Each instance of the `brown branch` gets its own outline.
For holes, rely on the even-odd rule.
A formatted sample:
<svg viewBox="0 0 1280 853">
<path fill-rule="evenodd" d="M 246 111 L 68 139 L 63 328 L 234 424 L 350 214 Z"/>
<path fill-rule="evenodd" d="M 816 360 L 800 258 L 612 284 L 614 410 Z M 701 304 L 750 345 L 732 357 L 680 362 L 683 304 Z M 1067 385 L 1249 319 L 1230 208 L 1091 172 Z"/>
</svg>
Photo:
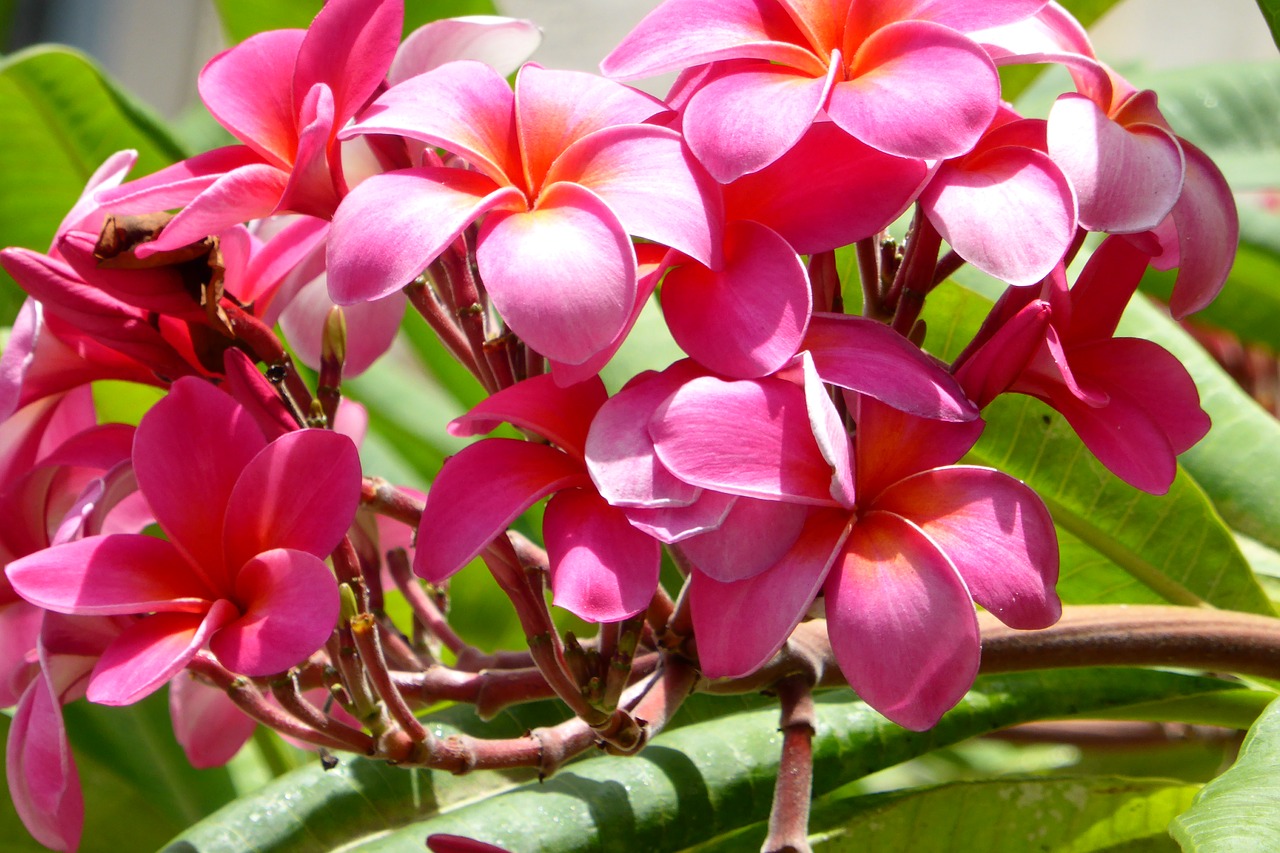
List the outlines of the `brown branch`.
<svg viewBox="0 0 1280 853">
<path fill-rule="evenodd" d="M 783 734 L 780 763 L 769 822 L 769 832 L 762 849 L 766 853 L 808 853 L 812 850 L 807 840 L 812 788 L 813 764 L 812 740 L 816 732 L 816 714 L 810 684 L 804 675 L 791 675 L 776 685 L 782 708 L 780 728 Z"/>
</svg>

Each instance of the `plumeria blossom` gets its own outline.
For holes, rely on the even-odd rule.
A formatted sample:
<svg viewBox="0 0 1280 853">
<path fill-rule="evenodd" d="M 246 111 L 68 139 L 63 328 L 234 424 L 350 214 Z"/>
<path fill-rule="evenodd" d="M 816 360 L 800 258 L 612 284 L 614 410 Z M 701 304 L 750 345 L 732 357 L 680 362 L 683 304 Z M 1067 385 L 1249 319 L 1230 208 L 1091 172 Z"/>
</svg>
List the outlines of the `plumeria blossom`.
<svg viewBox="0 0 1280 853">
<path fill-rule="evenodd" d="M 939 233 L 960 256 L 979 269 L 1012 285 L 1029 285 L 1041 282 L 1065 256 L 1077 233 L 1077 204 L 1072 184 L 1047 152 L 1046 121 L 1022 118 L 1009 108 L 1002 106 L 988 131 L 969 153 L 941 165 L 920 197 L 920 206 Z"/>
<path fill-rule="evenodd" d="M 709 376 L 689 382 L 666 401 L 649 424 L 658 458 L 673 475 L 694 485 L 769 502 L 791 515 L 794 505 L 807 508 L 799 533 L 783 554 L 740 561 L 732 570 L 702 571 L 695 556 L 690 594 L 699 661 L 708 677 L 737 677 L 760 667 L 773 655 L 822 592 L 833 649 L 848 682 L 871 706 L 908 729 L 927 729 L 968 690 L 978 669 L 979 639 L 974 599 L 1012 627 L 1042 628 L 1056 621 L 1061 607 L 1053 590 L 1057 573 L 1056 535 L 1044 504 L 1025 485 L 992 469 L 952 465 L 978 437 L 980 423 L 949 423 L 905 414 L 859 394 L 845 395 L 857 427 L 852 444 L 811 363 L 805 367 L 805 387 L 775 379 L 725 381 Z"/>
<path fill-rule="evenodd" d="M 709 64 L 684 111 L 684 132 L 692 149 L 716 179 L 724 183 L 768 165 L 790 148 L 822 112 L 845 131 L 887 154 L 926 159 L 955 157 L 971 149 L 995 114 L 1000 86 L 990 59 L 965 32 L 1017 21 L 1039 12 L 1044 0 L 947 0 L 884 2 L 865 0 L 730 0 L 668 0 L 648 15 L 600 65 L 606 76 L 629 79 Z"/>
<path fill-rule="evenodd" d="M 395 56 L 403 23 L 403 0 L 336 0 L 325 4 L 308 30 L 274 30 L 257 34 L 212 58 L 199 75 L 198 89 L 207 108 L 242 144 L 208 151 L 101 196 L 101 201 L 120 213 L 138 213 L 183 206 L 156 241 L 139 250 L 140 255 L 173 250 L 245 221 L 288 211 L 329 219 L 347 188 L 337 134 L 380 87 Z"/>
<path fill-rule="evenodd" d="M 1001 299 L 971 348 L 957 360 L 956 376 L 981 406 L 1006 390 L 1040 399 L 1064 415 L 1089 450 L 1117 476 L 1139 489 L 1156 494 L 1166 493 L 1177 473 L 1176 457 L 1204 437 L 1211 423 L 1200 405 L 1196 386 L 1182 363 L 1158 345 L 1143 339 L 1114 337 L 1115 329 L 1151 258 L 1122 236 L 1112 236 L 1097 249 L 1070 290 L 1060 266 L 1038 294 L 1033 288 L 1010 291 Z"/>
<path fill-rule="evenodd" d="M 1047 151 L 1071 181 L 1079 202 L 1079 222 L 1086 230 L 1134 234 L 1152 230 L 1160 240 L 1162 250 L 1151 262 L 1158 270 L 1180 268 L 1169 307 L 1177 319 L 1204 308 L 1222 288 L 1232 264 L 1239 235 L 1238 217 L 1232 193 L 1220 171 L 1201 150 L 1175 134 L 1159 110 L 1155 92 L 1137 89 L 1096 57 L 1085 31 L 1059 4 L 1050 2 L 1036 17 L 976 34 L 999 65 L 1024 62 L 1061 62 L 1072 73 L 1078 92 L 1061 94 L 1048 114 Z"/>
<path fill-rule="evenodd" d="M 530 346 L 557 363 L 581 364 L 609 346 L 632 318 L 638 286 L 636 254 L 629 235 L 650 239 L 713 265 L 719 247 L 717 193 L 673 130 L 642 123 L 666 109 L 661 103 L 637 91 L 581 73 L 546 70 L 527 64 L 517 76 L 514 93 L 494 70 L 477 62 L 459 61 L 406 80 L 379 98 L 348 134 L 367 133 L 398 135 L 448 149 L 473 168 L 425 167 L 395 171 L 369 178 L 346 197 L 335 218 L 328 259 L 330 294 L 339 305 L 379 298 L 408 284 L 468 228 L 483 218 L 475 242 L 476 261 L 487 292 L 507 325 Z"/>
<path fill-rule="evenodd" d="M 323 561 L 349 528 L 359 499 L 359 460 L 349 439 L 330 432 L 307 430 L 290 433 L 268 443 L 246 411 L 228 396 L 197 379 L 183 379 L 140 421 L 134 443 L 133 464 L 138 486 L 169 540 L 131 534 L 92 536 L 50 548 L 12 562 L 5 571 L 17 592 L 33 604 L 57 612 L 81 615 L 144 615 L 108 647 L 95 667 L 88 686 L 89 700 L 106 704 L 130 704 L 147 695 L 177 673 L 205 645 L 230 670 L 247 675 L 268 675 L 283 671 L 305 659 L 328 638 L 338 615 L 337 583 Z"/>
<path fill-rule="evenodd" d="M 607 503 L 593 487 L 585 464 L 584 449 L 591 420 L 608 396 L 599 378 L 561 388 L 549 374 L 528 379 L 494 395 L 448 426 L 453 435 L 476 435 L 490 432 L 504 421 L 546 438 L 553 446 L 504 438 L 484 439 L 448 459 L 429 492 L 419 532 L 413 571 L 436 584 L 461 569 L 530 506 L 553 492 L 543 520 L 554 603 L 589 621 L 618 621 L 645 609 L 657 586 L 660 561 L 659 542 L 631 526 L 623 512 Z"/>
</svg>

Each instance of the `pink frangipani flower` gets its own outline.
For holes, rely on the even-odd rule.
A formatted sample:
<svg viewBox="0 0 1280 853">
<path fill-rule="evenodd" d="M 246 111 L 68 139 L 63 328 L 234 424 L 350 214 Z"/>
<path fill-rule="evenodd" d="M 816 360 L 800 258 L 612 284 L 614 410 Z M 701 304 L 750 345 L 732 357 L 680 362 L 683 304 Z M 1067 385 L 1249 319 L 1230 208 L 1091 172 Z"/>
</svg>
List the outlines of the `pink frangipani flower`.
<svg viewBox="0 0 1280 853">
<path fill-rule="evenodd" d="M 366 133 L 398 135 L 448 149 L 473 168 L 430 166 L 395 171 L 369 178 L 346 197 L 335 216 L 328 257 L 330 294 L 339 305 L 379 298 L 408 284 L 469 227 L 480 222 L 475 248 L 481 278 L 495 307 L 513 331 L 554 362 L 581 364 L 610 345 L 631 318 L 637 294 L 637 259 L 629 234 L 675 248 L 705 263 L 718 263 L 719 192 L 688 153 L 676 131 L 642 122 L 666 110 L 660 102 L 627 87 L 584 74 L 525 66 L 516 78 L 515 93 L 491 67 L 464 60 L 409 79 L 387 91 L 345 135 Z"/>
<path fill-rule="evenodd" d="M 89 700 L 106 704 L 131 704 L 158 688 L 206 645 L 229 670 L 251 676 L 279 673 L 304 660 L 326 640 L 338 618 L 337 583 L 324 561 L 349 528 L 359 502 L 360 464 L 354 447 L 347 437 L 320 430 L 295 431 L 268 443 L 245 410 L 224 393 L 197 379 L 182 379 L 143 418 L 134 437 L 133 464 L 138 484 L 168 540 L 127 533 L 92 536 L 44 550 L 12 562 L 5 571 L 17 592 L 31 603 L 56 612 L 81 615 L 144 615 L 105 650 L 89 681 Z"/>
<path fill-rule="evenodd" d="M 894 2 L 863 0 L 729 0 L 668 0 L 646 17 L 600 65 L 605 75 L 629 79 L 714 63 L 683 109 L 684 131 L 691 147 L 715 178 L 724 183 L 768 165 L 791 147 L 822 112 L 845 131 L 877 149 L 901 156 L 931 159 L 959 156 L 973 146 L 995 113 L 1000 85 L 990 58 L 964 32 L 1025 19 L 1044 6 L 1044 0 L 898 0 Z"/>
</svg>

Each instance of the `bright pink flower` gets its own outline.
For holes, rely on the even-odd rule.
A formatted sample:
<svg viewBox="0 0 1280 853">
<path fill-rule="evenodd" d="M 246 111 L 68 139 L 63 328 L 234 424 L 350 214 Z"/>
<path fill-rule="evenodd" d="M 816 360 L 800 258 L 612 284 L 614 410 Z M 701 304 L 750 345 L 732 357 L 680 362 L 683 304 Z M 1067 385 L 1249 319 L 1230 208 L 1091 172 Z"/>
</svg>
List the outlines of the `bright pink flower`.
<svg viewBox="0 0 1280 853">
<path fill-rule="evenodd" d="M 1047 153 L 1046 122 L 1021 118 L 1009 108 L 1002 108 L 991 127 L 970 153 L 942 164 L 920 197 L 921 207 L 939 233 L 961 257 L 986 273 L 1016 286 L 1040 283 L 1064 257 L 1077 233 L 1076 199 L 1071 183 Z"/>
<path fill-rule="evenodd" d="M 197 82 L 203 102 L 218 121 L 244 144 L 206 152 L 101 196 L 101 201 L 115 211 L 133 213 L 183 207 L 157 240 L 138 251 L 140 255 L 178 248 L 240 223 L 285 211 L 329 218 L 347 189 L 336 133 L 362 108 L 383 83 L 399 44 L 403 17 L 403 0 L 334 0 L 323 7 L 308 30 L 287 29 L 259 33 L 208 61 Z"/>
<path fill-rule="evenodd" d="M 676 131 L 641 123 L 666 109 L 662 104 L 637 91 L 584 74 L 525 66 L 517 77 L 515 94 L 495 71 L 477 62 L 455 62 L 405 81 L 385 93 L 347 134 L 396 134 L 450 150 L 474 169 L 429 166 L 374 175 L 352 191 L 336 213 L 329 254 L 329 290 L 336 303 L 347 304 L 378 298 L 407 285 L 468 228 L 484 217 L 474 246 L 481 277 L 495 307 L 510 327 L 534 349 L 556 362 L 582 364 L 609 346 L 631 319 L 637 296 L 637 259 L 629 234 L 651 240 L 712 264 L 719 242 L 718 192 L 686 151 Z"/>
<path fill-rule="evenodd" d="M 1097 249 L 1070 290 L 1061 266 L 1047 280 L 1041 293 L 1026 289 L 1008 291 L 998 304 L 974 343 L 956 362 L 956 375 L 975 400 L 985 407 L 997 394 L 1009 391 L 1037 397 L 1063 414 L 1089 450 L 1117 476 L 1139 489 L 1156 494 L 1166 493 L 1176 474 L 1176 457 L 1205 436 L 1211 423 L 1199 403 L 1197 388 L 1183 364 L 1157 344 L 1142 339 L 1113 337 L 1119 319 L 1147 267 L 1150 256 L 1134 246 L 1129 238 L 1112 236 Z"/>
<path fill-rule="evenodd" d="M 792 146 L 823 111 L 845 131 L 883 152 L 928 160 L 958 156 L 971 148 L 994 116 L 1000 87 L 989 57 L 964 32 L 1027 18 L 1045 5 L 1043 0 L 824 0 L 668 0 L 646 17 L 600 65 L 606 75 L 629 79 L 716 62 L 684 109 L 684 132 L 692 149 L 716 179 L 725 182 L 767 166 Z"/>
<path fill-rule="evenodd" d="M 658 458 L 671 473 L 693 485 L 757 499 L 751 510 L 753 525 L 768 525 L 770 500 L 788 538 L 768 549 L 769 559 L 744 559 L 737 565 L 718 565 L 719 548 L 696 551 L 701 536 L 682 544 L 695 567 L 690 594 L 700 664 L 708 677 L 734 677 L 754 671 L 773 655 L 823 591 L 833 650 L 850 685 L 874 708 L 907 728 L 927 729 L 966 692 L 978 670 L 979 638 L 973 600 L 1016 628 L 1045 627 L 1058 617 L 1056 536 L 1045 506 L 1026 486 L 992 469 L 951 465 L 971 446 L 981 429 L 980 422 L 948 423 L 907 415 L 862 395 L 846 393 L 857 436 L 851 444 L 841 418 L 808 361 L 803 386 L 775 379 L 724 381 L 707 376 L 687 383 L 664 403 L 649 424 Z"/>
<path fill-rule="evenodd" d="M 801 255 L 834 250 L 882 231 L 908 208 L 929 172 L 924 161 L 895 157 L 866 146 L 828 122 L 816 122 L 793 148 L 768 167 L 723 186 L 726 221 L 722 266 L 711 268 L 674 251 L 665 264 L 673 268 L 662 282 L 662 305 L 672 335 L 685 352 L 710 369 L 726 376 L 750 378 L 771 374 L 788 363 L 800 347 L 813 306 L 812 289 Z"/>
<path fill-rule="evenodd" d="M 124 705 L 141 699 L 173 676 L 206 644 L 227 668 L 250 676 L 276 674 L 302 661 L 327 639 L 337 618 L 337 585 L 324 560 L 345 534 L 359 501 L 360 469 L 354 446 L 343 436 L 313 429 L 291 433 L 268 443 L 244 409 L 221 392 L 197 379 L 182 379 L 144 417 L 137 430 L 132 460 L 139 488 L 169 540 L 125 533 L 95 536 L 57 546 L 17 560 L 5 570 L 13 586 L 27 601 L 55 612 L 86 615 L 146 614 L 110 645 L 95 668 L 87 691 L 91 701 Z"/>
<path fill-rule="evenodd" d="M 448 430 L 455 435 L 486 434 L 505 421 L 540 435 L 553 445 L 493 437 L 476 443 L 448 459 L 429 491 L 418 538 L 420 546 L 415 553 L 414 572 L 432 582 L 440 582 L 462 568 L 530 506 L 554 492 L 544 514 L 544 538 L 549 559 L 554 603 L 589 621 L 618 621 L 646 608 L 657 585 L 660 560 L 659 542 L 631 526 L 622 511 L 608 504 L 592 486 L 584 456 L 590 422 L 607 397 L 598 377 L 563 388 L 549 374 L 525 380 L 490 397 L 466 415 L 451 422 Z"/>
</svg>

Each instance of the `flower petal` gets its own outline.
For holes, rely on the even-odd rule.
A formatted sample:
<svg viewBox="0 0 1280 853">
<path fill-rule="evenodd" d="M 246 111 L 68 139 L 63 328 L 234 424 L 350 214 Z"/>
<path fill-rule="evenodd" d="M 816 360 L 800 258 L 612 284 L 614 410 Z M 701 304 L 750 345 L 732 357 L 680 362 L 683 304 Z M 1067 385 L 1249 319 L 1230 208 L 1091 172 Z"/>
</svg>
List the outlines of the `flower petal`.
<svg viewBox="0 0 1280 853">
<path fill-rule="evenodd" d="M 447 460 L 429 491 L 417 541 L 414 563 L 415 573 L 433 583 L 445 580 L 476 556 L 522 512 L 543 497 L 561 489 L 590 484 L 583 466 L 562 452 L 548 446 L 518 440 L 494 438 L 477 442 Z"/>
<path fill-rule="evenodd" d="M 689 595 L 700 669 L 707 678 L 730 678 L 744 676 L 760 668 L 780 649 L 812 604 L 847 535 L 849 515 L 841 511 L 819 511 L 811 514 L 801 534 L 783 557 L 769 569 L 750 578 L 730 583 L 721 583 L 699 572 L 691 573 Z"/>
<path fill-rule="evenodd" d="M 170 714 L 175 736 L 192 766 L 200 769 L 221 767 L 231 760 L 252 735 L 258 723 L 234 704 L 223 690 L 198 680 L 193 676 L 180 674 L 171 681 L 169 687 Z"/>
<path fill-rule="evenodd" d="M 533 431 L 568 453 L 579 458 L 583 456 L 589 428 L 595 415 L 608 398 L 603 382 L 596 378 L 566 386 L 560 385 L 550 375 L 544 374 L 524 380 L 492 394 L 468 412 L 450 422 L 448 432 L 455 436 L 474 436 L 491 432 L 503 423 L 510 423 L 522 429 Z"/>
<path fill-rule="evenodd" d="M 482 224 L 476 252 L 479 269 L 495 307 L 511 329 L 536 351 L 552 359 L 573 364 L 581 363 L 609 345 L 630 318 L 637 290 L 636 257 L 632 244 L 614 213 L 594 194 L 576 184 L 558 183 L 543 191 L 536 208 L 526 213 L 494 212 Z"/>
<path fill-rule="evenodd" d="M 658 583 L 661 554 L 659 541 L 632 527 L 621 510 L 610 506 L 590 489 L 573 489 L 559 492 L 548 502 L 543 524 L 554 604 L 590 622 L 619 621 L 644 610 L 652 598 Z"/>
<path fill-rule="evenodd" d="M 892 721 L 917 732 L 931 728 L 971 687 L 978 670 L 980 647 L 977 619 L 969 593 L 953 565 L 921 531 L 897 516 L 873 511 L 859 519 L 825 585 L 827 620 L 832 647 L 842 672 L 859 697 Z"/>
<path fill-rule="evenodd" d="M 1057 621 L 1062 609 L 1055 591 L 1059 561 L 1057 537 L 1052 520 L 1042 500 L 1023 483 L 995 470 L 970 466 L 952 466 L 923 472 L 890 486 L 876 499 L 875 507 L 910 520 L 922 530 L 953 563 L 976 601 L 1010 627 L 1025 629 L 1045 628 Z"/>
<path fill-rule="evenodd" d="M 322 560 L 330 554 L 350 527 L 360 500 L 361 470 L 357 451 L 350 438 L 329 430 L 310 429 L 288 433 L 272 442 L 247 463 L 228 500 L 223 531 L 227 570 L 233 574 L 258 554 L 277 547 L 307 552 Z"/>
<path fill-rule="evenodd" d="M 754 378 L 774 373 L 790 361 L 802 343 L 812 306 L 812 294 L 804 264 L 789 244 L 766 226 L 746 221 L 734 221 L 725 228 L 724 266 L 716 271 L 689 261 L 669 272 L 662 284 L 662 304 L 671 334 L 684 351 L 711 370 L 729 377 Z"/>
<path fill-rule="evenodd" d="M 27 687 L 13 712 L 6 747 L 5 759 L 8 788 L 14 807 L 28 832 L 41 844 L 53 850 L 73 851 L 78 848 L 83 828 L 84 808 L 81 786 L 64 725 L 60 700 L 43 670 Z"/>
<path fill-rule="evenodd" d="M 798 504 L 737 498 L 718 528 L 680 540 L 680 550 L 699 572 L 718 582 L 729 583 L 755 576 L 775 565 L 795 544 L 811 511 Z"/>
<path fill-rule="evenodd" d="M 235 578 L 235 599 L 241 610 L 239 617 L 221 626 L 210 640 L 210 649 L 223 665 L 235 673 L 255 677 L 276 674 L 302 662 L 326 641 L 336 625 L 339 613 L 339 598 L 337 581 L 322 559 L 304 551 L 276 548 L 257 555 L 247 562 Z"/>
<path fill-rule="evenodd" d="M 479 61 L 491 66 L 502 75 L 512 74 L 537 48 L 543 38 L 540 30 L 532 21 L 489 15 L 474 15 L 432 21 L 416 29 L 403 40 L 387 73 L 387 83 L 393 86 L 410 77 L 429 71 L 450 61 L 468 59 Z"/>
<path fill-rule="evenodd" d="M 1217 166 L 1200 150 L 1185 140 L 1179 140 L 1185 159 L 1186 169 L 1182 193 L 1172 209 L 1172 216 L 1178 232 L 1179 270 L 1169 306 L 1176 319 L 1203 309 L 1220 291 L 1232 266 L 1239 237 L 1239 225 L 1234 196 Z"/>
<path fill-rule="evenodd" d="M 217 120 L 241 141 L 278 166 L 284 167 L 292 162 L 297 137 L 293 101 L 293 75 L 298 52 L 306 33 L 298 28 L 258 33 L 212 58 L 199 73 L 198 86 L 201 99 Z"/>
<path fill-rule="evenodd" d="M 296 65 L 292 77 L 292 102 L 298 106 L 314 86 L 321 83 L 332 92 L 335 106 L 336 126 L 340 127 L 359 110 L 383 82 L 399 45 L 403 27 L 403 5 L 398 3 L 370 3 L 365 0 L 329 0 L 315 17 L 297 51 Z"/>
</svg>

